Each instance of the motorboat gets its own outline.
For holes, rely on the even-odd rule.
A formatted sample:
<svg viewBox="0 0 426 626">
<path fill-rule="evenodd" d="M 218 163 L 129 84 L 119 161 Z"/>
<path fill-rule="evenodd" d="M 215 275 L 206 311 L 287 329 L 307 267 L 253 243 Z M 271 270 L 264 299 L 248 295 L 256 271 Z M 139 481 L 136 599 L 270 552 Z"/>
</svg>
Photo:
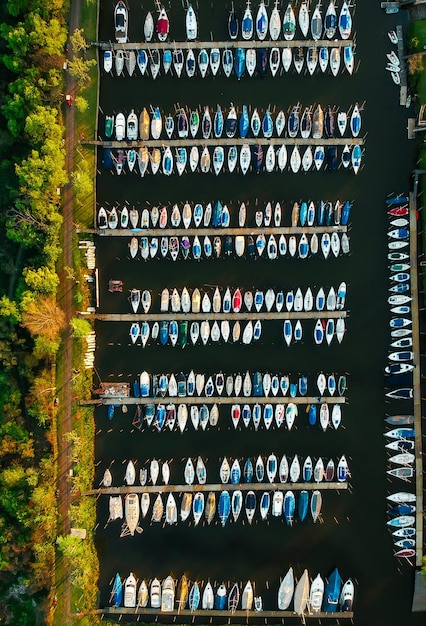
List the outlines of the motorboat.
<svg viewBox="0 0 426 626">
<path fill-rule="evenodd" d="M 160 42 L 164 42 L 167 38 L 169 33 L 169 20 L 165 8 L 161 7 L 158 18 L 156 28 L 158 38 Z"/>
<path fill-rule="evenodd" d="M 220 56 L 220 52 L 218 48 L 212 48 L 210 51 L 210 68 L 213 76 L 217 76 L 216 75 L 220 67 L 221 58 Z"/>
<path fill-rule="evenodd" d="M 247 5 L 245 11 L 243 15 L 241 32 L 243 40 L 250 40 L 253 35 L 254 26 L 252 13 L 250 8 L 250 4 L 249 0 L 248 0 Z"/>
<path fill-rule="evenodd" d="M 321 609 L 324 593 L 324 587 L 325 589 L 324 581 L 319 573 L 312 582 L 310 591 L 309 602 L 310 608 L 313 613 L 318 613 Z"/>
<path fill-rule="evenodd" d="M 329 613 L 335 613 L 338 608 L 341 590 L 342 581 L 341 577 L 337 568 L 336 567 L 328 578 L 325 586 L 323 607 L 323 611 Z"/>
<path fill-rule="evenodd" d="M 127 43 L 128 17 L 128 11 L 126 6 L 123 0 L 119 0 L 116 5 L 114 11 L 114 20 L 115 36 L 117 43 L 122 44 Z"/>
<path fill-rule="evenodd" d="M 161 612 L 171 612 L 174 610 L 175 590 L 175 582 L 173 578 L 169 575 L 163 582 L 162 586 L 161 601 Z"/>
</svg>

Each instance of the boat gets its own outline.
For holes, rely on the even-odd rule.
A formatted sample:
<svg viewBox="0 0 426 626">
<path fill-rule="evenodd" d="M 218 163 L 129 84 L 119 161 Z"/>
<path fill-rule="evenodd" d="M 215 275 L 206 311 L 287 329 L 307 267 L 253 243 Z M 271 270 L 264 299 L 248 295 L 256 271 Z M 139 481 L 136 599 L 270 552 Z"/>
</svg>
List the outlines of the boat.
<svg viewBox="0 0 426 626">
<path fill-rule="evenodd" d="M 245 11 L 243 15 L 241 32 L 243 40 L 250 40 L 253 35 L 253 31 L 254 27 L 252 13 L 250 7 L 250 1 L 248 0 L 247 5 Z"/>
<path fill-rule="evenodd" d="M 352 19 L 351 15 L 350 10 L 346 1 L 344 1 L 339 15 L 338 24 L 339 31 L 342 39 L 347 40 L 351 34 L 352 24 Z"/>
<path fill-rule="evenodd" d="M 342 580 L 340 576 L 339 572 L 336 567 L 328 578 L 325 587 L 324 596 L 323 611 L 329 613 L 335 613 L 338 608 L 341 590 Z"/>
<path fill-rule="evenodd" d="M 270 496 L 269 492 L 263 492 L 260 503 L 260 512 L 262 520 L 266 519 L 268 515 L 270 506 Z"/>
<path fill-rule="evenodd" d="M 204 495 L 202 492 L 198 492 L 194 495 L 193 502 L 193 509 L 194 525 L 196 526 L 199 522 L 203 513 L 204 509 Z"/>
<path fill-rule="evenodd" d="M 343 52 L 344 63 L 347 70 L 350 75 L 353 73 L 354 65 L 354 58 L 353 49 L 351 45 L 349 45 L 344 47 Z"/>
<path fill-rule="evenodd" d="M 162 42 L 166 41 L 169 33 L 169 20 L 165 8 L 161 7 L 158 18 L 156 26 L 156 30 L 159 41 Z"/>
<path fill-rule="evenodd" d="M 281 582 L 278 592 L 278 609 L 283 611 L 288 608 L 292 600 L 294 592 L 294 576 L 292 567 L 291 566 Z"/>
<path fill-rule="evenodd" d="M 200 601 L 200 591 L 199 586 L 197 582 L 194 582 L 189 593 L 189 601 L 188 599 L 189 607 L 190 611 L 197 611 Z"/>
<path fill-rule="evenodd" d="M 316 41 L 320 39 L 322 34 L 323 29 L 322 16 L 321 17 L 320 3 L 318 3 L 315 8 L 311 20 L 311 32 L 313 40 Z"/>
<path fill-rule="evenodd" d="M 294 521 L 295 511 L 295 497 L 293 491 L 287 491 L 285 494 L 283 507 L 284 515 L 286 522 L 288 526 L 292 526 Z"/>
<path fill-rule="evenodd" d="M 218 48 L 212 48 L 210 51 L 210 68 L 213 76 L 216 76 L 220 66 L 220 62 L 221 58 L 220 56 L 220 52 Z"/>
<path fill-rule="evenodd" d="M 201 49 L 198 55 L 198 65 L 200 73 L 202 78 L 205 78 L 207 71 L 209 67 L 209 56 L 206 50 L 205 48 Z"/>
<path fill-rule="evenodd" d="M 283 23 L 283 31 L 285 41 L 293 40 L 295 35 L 296 29 L 296 20 L 291 1 L 289 3 L 284 14 Z"/>
<path fill-rule="evenodd" d="M 397 503 L 403 503 L 414 502 L 416 501 L 416 497 L 414 493 L 408 492 L 398 492 L 387 496 L 387 498 L 390 502 Z"/>
<path fill-rule="evenodd" d="M 325 15 L 324 22 L 324 26 L 326 37 L 329 39 L 334 39 L 337 28 L 337 16 L 335 7 L 334 0 L 330 0 L 330 2 Z"/>
<path fill-rule="evenodd" d="M 222 526 L 225 526 L 230 514 L 231 506 L 231 500 L 230 495 L 228 491 L 225 490 L 221 492 L 218 505 L 218 512 L 220 521 Z"/>
<path fill-rule="evenodd" d="M 186 35 L 188 40 L 195 40 L 197 37 L 197 29 L 198 31 L 197 18 L 195 12 L 191 4 L 189 4 L 186 15 Z"/>
<path fill-rule="evenodd" d="M 175 588 L 175 582 L 173 578 L 169 575 L 163 582 L 162 586 L 161 601 L 161 612 L 171 612 L 174 610 Z"/>
<path fill-rule="evenodd" d="M 235 12 L 233 4 L 232 5 L 231 10 L 229 14 L 228 23 L 228 30 L 231 41 L 237 39 L 238 34 L 239 30 L 239 21 Z"/>
<path fill-rule="evenodd" d="M 359 104 L 355 104 L 350 120 L 350 126 L 352 134 L 353 137 L 357 137 L 359 134 L 361 127 L 361 118 L 360 111 L 358 105 Z"/>
<path fill-rule="evenodd" d="M 180 49 L 174 49 L 172 55 L 173 63 L 173 67 L 177 77 L 180 78 L 181 75 L 183 70 L 184 60 L 183 51 Z"/>
<path fill-rule="evenodd" d="M 242 491 L 240 490 L 235 490 L 232 495 L 231 504 L 231 508 L 234 521 L 235 522 L 237 521 L 241 512 L 243 500 Z"/>
<path fill-rule="evenodd" d="M 296 586 L 294 593 L 294 610 L 298 615 L 303 615 L 306 609 L 309 598 L 309 592 L 310 588 L 309 581 L 309 574 L 306 568 L 303 573 Z"/>
<path fill-rule="evenodd" d="M 256 508 L 256 497 L 255 492 L 251 490 L 247 492 L 247 493 L 245 501 L 245 510 L 247 519 L 249 523 L 250 524 L 251 524 L 253 519 Z"/>
<path fill-rule="evenodd" d="M 386 393 L 385 395 L 393 399 L 409 399 L 413 398 L 413 389 L 414 388 L 410 387 L 408 388 L 404 388 L 394 389 Z"/>
<path fill-rule="evenodd" d="M 114 22 L 115 36 L 117 43 L 122 44 L 127 43 L 128 17 L 128 11 L 126 6 L 123 0 L 119 0 L 116 5 L 114 11 Z"/>
<path fill-rule="evenodd" d="M 112 71 L 113 61 L 112 51 L 110 50 L 105 50 L 103 54 L 103 66 L 104 70 L 106 73 L 110 73 Z"/>
<path fill-rule="evenodd" d="M 315 490 L 312 494 L 310 506 L 311 514 L 314 524 L 318 519 L 321 511 L 322 503 L 322 496 L 321 491 Z M 320 480 L 315 482 L 321 482 Z"/>
<path fill-rule="evenodd" d="M 134 536 L 135 531 L 138 531 L 139 513 L 139 498 L 137 494 L 130 493 L 125 495 L 125 518 L 129 534 L 132 536 Z"/>
<path fill-rule="evenodd" d="M 264 0 L 261 0 L 256 17 L 256 34 L 259 40 L 263 41 L 268 33 L 268 28 L 269 22 Z M 280 31 L 280 27 L 278 30 L 277 37 Z"/>
<path fill-rule="evenodd" d="M 111 601 L 114 607 L 121 607 L 123 600 L 123 587 L 120 575 L 116 573 L 113 584 L 111 594 Z"/>
<path fill-rule="evenodd" d="M 316 578 L 312 582 L 309 599 L 310 610 L 314 613 L 318 613 L 321 609 L 324 593 L 324 587 L 325 589 L 324 581 L 319 573 Z"/>
</svg>

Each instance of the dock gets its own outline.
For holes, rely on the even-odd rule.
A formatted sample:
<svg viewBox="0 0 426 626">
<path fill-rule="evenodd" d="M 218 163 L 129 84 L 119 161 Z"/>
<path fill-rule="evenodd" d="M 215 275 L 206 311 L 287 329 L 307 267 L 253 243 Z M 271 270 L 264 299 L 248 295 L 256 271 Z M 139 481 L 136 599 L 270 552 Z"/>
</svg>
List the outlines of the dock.
<svg viewBox="0 0 426 626">
<path fill-rule="evenodd" d="M 300 320 L 335 319 L 347 317 L 347 311 L 326 311 L 294 312 L 282 311 L 280 312 L 270 312 L 212 313 L 190 313 L 173 313 L 154 313 L 100 314 L 95 313 L 91 317 L 96 320 L 111 322 L 129 322 L 131 323 L 139 321 L 176 321 L 185 320 L 189 321 L 194 320 L 201 321 L 205 320 L 209 321 L 236 320 L 260 320 L 264 321 L 273 320 Z"/>
<path fill-rule="evenodd" d="M 416 510 L 415 514 L 416 524 L 416 566 L 421 568 L 423 556 L 423 525 L 424 521 L 423 500 L 423 484 L 424 480 L 423 469 L 422 432 L 421 381 L 421 362 L 419 312 L 420 304 L 419 300 L 421 296 L 418 291 L 418 268 L 417 231 L 417 215 L 416 196 L 411 192 L 409 196 L 410 218 L 410 267 L 411 281 L 412 315 L 413 362 L 414 366 L 413 375 L 413 395 L 415 439 L 415 464 L 416 496 Z"/>
<path fill-rule="evenodd" d="M 294 611 L 267 610 L 255 611 L 249 611 L 237 610 L 233 612 L 216 610 L 202 610 L 192 611 L 188 609 L 175 610 L 165 613 L 159 609 L 145 608 L 139 608 L 108 607 L 89 612 L 90 614 L 107 615 L 137 615 L 139 620 L 139 616 L 144 616 L 146 615 L 155 616 L 155 622 L 159 616 L 174 616 L 173 622 L 180 621 L 187 623 L 190 621 L 194 622 L 196 618 L 227 618 L 228 624 L 231 619 L 236 619 L 238 623 L 247 622 L 250 618 L 266 620 L 269 619 L 274 620 L 273 623 L 283 623 L 284 618 L 300 619 L 302 624 L 311 619 L 316 621 L 321 618 L 334 621 L 332 623 L 339 623 L 339 620 L 353 620 L 354 616 L 354 612 L 341 612 L 329 613 L 319 612 L 314 614 L 306 613 L 299 617 Z M 176 619 L 182 616 L 182 620 Z"/>
<path fill-rule="evenodd" d="M 407 100 L 407 96 L 408 90 L 407 83 L 407 79 L 406 62 L 403 62 L 404 54 L 403 29 L 401 25 L 397 25 L 396 31 L 398 42 L 397 41 L 398 55 L 399 59 L 401 59 L 399 76 L 400 74 L 400 105 L 405 107 Z"/>
<path fill-rule="evenodd" d="M 215 228 L 210 227 L 190 228 L 165 228 L 109 229 L 111 228 L 94 230 L 94 234 L 104 237 L 123 237 L 144 236 L 148 237 L 179 236 L 197 236 L 201 237 L 208 236 L 252 236 L 256 236 L 260 234 L 267 236 L 271 235 L 278 236 L 282 234 L 287 235 L 307 235 L 329 233 L 335 232 L 340 233 L 347 233 L 348 229 L 346 225 L 334 225 L 332 226 L 309 226 L 303 227 L 299 226 L 279 227 L 245 227 L 225 228 L 221 227 Z"/>
<path fill-rule="evenodd" d="M 96 495 L 125 495 L 131 493 L 141 494 L 146 493 L 155 494 L 193 492 L 220 492 L 225 490 L 230 491 L 263 491 L 273 490 L 298 491 L 305 490 L 310 491 L 319 490 L 323 491 L 332 490 L 348 490 L 348 482 L 328 482 L 322 481 L 312 483 L 300 482 L 294 483 L 290 482 L 282 483 L 278 482 L 242 483 L 235 484 L 229 483 L 203 484 L 157 485 L 108 487 L 109 488 L 102 487 L 86 491 L 83 495 L 89 496 Z"/>
<path fill-rule="evenodd" d="M 234 50 L 238 48 L 248 49 L 255 48 L 255 49 L 262 48 L 270 49 L 275 47 L 279 49 L 288 48 L 296 48 L 300 47 L 305 48 L 313 47 L 317 49 L 321 47 L 334 48 L 342 48 L 346 46 L 353 46 L 355 42 L 351 39 L 343 40 L 332 40 L 328 39 L 314 40 L 307 39 L 299 40 L 279 40 L 275 41 L 267 40 L 261 41 L 257 40 L 207 41 L 188 41 L 180 42 L 176 41 L 156 42 L 130 42 L 124 43 L 108 42 L 90 42 L 102 50 L 108 50 L 137 51 L 142 49 L 147 51 L 158 50 L 173 50 L 182 49 L 182 51 L 186 51 L 190 49 L 199 51 L 203 49 L 209 50 L 213 48 Z"/>
<path fill-rule="evenodd" d="M 273 405 L 280 404 L 287 404 L 292 403 L 298 405 L 303 405 L 323 403 L 328 404 L 346 404 L 346 397 L 327 396 L 323 397 L 317 396 L 297 396 L 293 398 L 288 396 L 255 396 L 251 397 L 241 396 L 195 396 L 173 397 L 169 396 L 161 397 L 120 397 L 104 396 L 99 399 L 84 400 L 79 403 L 82 405 L 98 405 L 101 403 L 105 405 L 121 403 L 121 404 L 132 405 L 162 404 L 167 403 L 196 405 L 209 404 L 245 404 L 268 403 Z"/>
<path fill-rule="evenodd" d="M 263 137 L 235 138 L 230 138 L 224 137 L 207 139 L 201 138 L 173 139 L 164 138 L 157 140 L 137 140 L 131 141 L 125 140 L 121 141 L 113 140 L 91 140 L 85 139 L 80 141 L 81 145 L 94 146 L 113 149 L 125 149 L 145 147 L 150 148 L 162 148 L 166 147 L 175 148 L 183 147 L 190 148 L 194 146 L 202 147 L 231 146 L 241 146 L 245 145 L 254 146 L 259 144 L 264 146 L 268 146 L 272 145 L 277 147 L 284 145 L 291 147 L 294 146 L 323 146 L 326 150 L 327 146 L 364 145 L 364 137 L 346 137 L 322 138 L 316 139 L 311 137 L 306 139 L 300 137 L 296 138 L 282 138 L 272 137 L 268 139 Z"/>
</svg>

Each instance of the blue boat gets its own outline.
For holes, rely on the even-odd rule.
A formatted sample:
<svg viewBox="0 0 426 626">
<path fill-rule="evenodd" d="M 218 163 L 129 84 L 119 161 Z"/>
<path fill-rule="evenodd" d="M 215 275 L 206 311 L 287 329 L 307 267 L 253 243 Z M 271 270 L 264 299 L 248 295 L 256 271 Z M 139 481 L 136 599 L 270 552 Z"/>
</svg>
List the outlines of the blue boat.
<svg viewBox="0 0 426 626">
<path fill-rule="evenodd" d="M 284 498 L 284 502 L 283 507 L 284 511 L 284 515 L 287 525 L 292 526 L 294 521 L 295 509 L 295 497 L 293 491 L 287 491 Z"/>
<path fill-rule="evenodd" d="M 250 405 L 247 404 L 243 406 L 242 413 L 242 419 L 244 424 L 249 424 L 251 419 L 251 410 Z"/>
<path fill-rule="evenodd" d="M 306 376 L 303 376 L 299 377 L 299 391 L 302 396 L 306 395 L 307 391 L 307 378 Z"/>
<path fill-rule="evenodd" d="M 300 206 L 299 215 L 300 225 L 303 227 L 306 223 L 308 210 L 308 206 L 306 202 L 302 202 Z"/>
<path fill-rule="evenodd" d="M 145 72 L 148 62 L 148 57 L 146 51 L 142 49 L 141 48 L 138 52 L 137 57 L 137 62 L 139 67 L 141 71 Z"/>
<path fill-rule="evenodd" d="M 341 220 L 341 224 L 343 225 L 347 225 L 349 219 L 350 211 L 351 206 L 349 201 L 345 201 L 342 211 Z"/>
<path fill-rule="evenodd" d="M 170 50 L 164 50 L 163 55 L 163 67 L 167 68 L 171 68 L 170 67 L 172 63 L 172 54 Z"/>
<path fill-rule="evenodd" d="M 310 425 L 314 425 L 316 424 L 317 416 L 317 407 L 315 404 L 311 404 L 309 408 L 308 417 L 309 423 Z"/>
<path fill-rule="evenodd" d="M 334 613 L 337 611 L 338 603 L 340 595 L 342 580 L 339 573 L 337 568 L 335 568 L 332 573 L 329 577 L 324 591 L 323 612 L 329 612 Z"/>
<path fill-rule="evenodd" d="M 269 109 L 268 109 L 265 114 L 262 121 L 262 131 L 265 138 L 270 138 L 272 135 L 274 127 L 272 117 L 270 113 Z"/>
<path fill-rule="evenodd" d="M 267 516 L 269 511 L 270 505 L 270 496 L 269 492 L 263 492 L 261 499 L 259 508 L 261 513 L 262 519 L 266 519 Z"/>
<path fill-rule="evenodd" d="M 227 594 L 225 585 L 222 583 L 218 588 L 216 592 L 215 597 L 214 608 L 217 610 L 224 610 L 226 607 Z"/>
<path fill-rule="evenodd" d="M 214 205 L 213 209 L 212 214 L 211 222 L 213 227 L 217 227 L 221 226 L 223 208 L 221 202 L 217 201 Z"/>
<path fill-rule="evenodd" d="M 139 398 L 140 396 L 140 388 L 139 383 L 136 379 L 133 383 L 133 389 L 134 397 Z"/>
<path fill-rule="evenodd" d="M 249 128 L 249 118 L 248 109 L 246 105 L 243 105 L 242 113 L 239 122 L 239 133 L 241 138 L 245 138 L 247 135 Z"/>
<path fill-rule="evenodd" d="M 296 383 L 290 383 L 289 391 L 290 397 L 294 398 L 297 394 L 297 391 L 298 387 Z"/>
<path fill-rule="evenodd" d="M 399 205 L 408 202 L 409 198 L 405 196 L 399 195 L 397 196 L 393 196 L 385 200 L 385 203 L 389 206 Z"/>
<path fill-rule="evenodd" d="M 324 201 L 321 200 L 318 206 L 317 216 L 318 214 L 317 221 L 319 226 L 323 226 L 324 225 L 325 215 L 325 205 Z"/>
<path fill-rule="evenodd" d="M 257 49 L 256 58 L 257 70 L 261 76 L 264 76 L 266 73 L 268 65 L 268 54 L 266 49 L 264 48 L 259 48 Z"/>
<path fill-rule="evenodd" d="M 246 483 L 251 483 L 253 478 L 253 465 L 250 458 L 247 458 L 247 459 L 245 463 L 243 472 L 244 478 Z"/>
<path fill-rule="evenodd" d="M 231 468 L 231 472 L 230 477 L 231 484 L 236 484 L 240 483 L 241 477 L 241 471 L 240 466 L 238 461 L 235 461 L 232 466 Z"/>
<path fill-rule="evenodd" d="M 166 411 L 164 405 L 160 404 L 158 404 L 156 410 L 155 421 L 155 425 L 158 430 L 161 431 L 164 425 L 166 417 Z"/>
<path fill-rule="evenodd" d="M 259 397 L 263 395 L 263 393 L 262 376 L 260 372 L 256 371 L 253 376 L 253 396 L 255 397 Z"/>
<path fill-rule="evenodd" d="M 155 415 L 155 405 L 153 404 L 147 404 L 146 406 L 145 404 L 144 415 L 145 419 L 149 427 L 151 425 Z"/>
<path fill-rule="evenodd" d="M 259 423 L 260 423 L 261 415 L 261 408 L 259 404 L 256 404 L 253 408 L 253 420 L 254 424 Z"/>
<path fill-rule="evenodd" d="M 180 320 L 179 323 L 179 343 L 181 348 L 183 348 L 186 346 L 188 337 L 188 321 L 186 320 Z"/>
<path fill-rule="evenodd" d="M 229 15 L 228 25 L 228 29 L 229 35 L 231 40 L 235 40 L 238 36 L 239 24 L 234 8 L 232 6 L 232 8 Z"/>
<path fill-rule="evenodd" d="M 299 127 L 299 116 L 298 109 L 295 105 L 292 110 L 288 118 L 288 131 L 291 138 L 293 138 L 297 135 Z"/>
<path fill-rule="evenodd" d="M 404 516 L 409 515 L 415 512 L 416 508 L 414 505 L 404 504 L 400 504 L 400 505 L 393 507 L 392 508 L 388 510 L 388 515 L 392 517 Z"/>
<path fill-rule="evenodd" d="M 258 144 L 254 146 L 253 151 L 253 163 L 256 173 L 260 173 L 262 166 L 264 153 L 263 155 L 263 150 L 262 145 Z"/>
<path fill-rule="evenodd" d="M 192 611 L 196 611 L 198 608 L 200 601 L 200 591 L 199 586 L 197 582 L 195 582 L 192 586 L 192 587 L 189 594 L 189 609 Z"/>
<path fill-rule="evenodd" d="M 302 490 L 299 495 L 298 500 L 298 516 L 300 520 L 300 521 L 304 521 L 306 517 L 308 510 L 309 500 L 309 496 L 308 491 L 304 490 Z"/>
<path fill-rule="evenodd" d="M 123 599 L 123 588 L 121 579 L 118 573 L 116 573 L 112 589 L 111 595 L 113 606 L 117 607 L 121 606 Z"/>
<path fill-rule="evenodd" d="M 233 241 L 231 236 L 229 235 L 228 234 L 225 238 L 224 247 L 224 254 L 229 256 L 230 255 L 232 254 L 233 246 Z"/>
<path fill-rule="evenodd" d="M 217 105 L 217 109 L 214 118 L 214 125 L 213 123 L 214 134 L 216 138 L 220 138 L 221 137 L 223 132 L 224 120 L 222 111 L 220 105 Z"/>
<path fill-rule="evenodd" d="M 251 11 L 249 9 L 249 4 L 248 2 L 246 11 L 244 13 L 242 23 L 242 33 L 243 39 L 251 39 L 253 32 L 253 19 Z"/>
<path fill-rule="evenodd" d="M 387 432 L 387 433 L 384 434 L 389 438 L 396 439 L 411 439 L 415 437 L 415 430 L 411 428 L 398 428 Z"/>
<path fill-rule="evenodd" d="M 218 512 L 219 516 L 222 526 L 225 526 L 230 514 L 231 504 L 231 499 L 228 491 L 222 491 L 219 499 L 218 508 Z"/>
<path fill-rule="evenodd" d="M 171 320 L 169 323 L 168 334 L 169 332 L 169 337 L 178 337 L 178 324 L 176 320 Z"/>
<path fill-rule="evenodd" d="M 407 229 L 403 228 L 396 228 L 398 229 L 394 229 L 389 232 L 388 233 L 388 237 L 391 238 L 400 240 L 401 239 L 406 239 L 409 237 L 410 233 L 411 232 Z"/>
<path fill-rule="evenodd" d="M 108 419 L 112 420 L 114 416 L 115 409 L 115 405 L 114 404 L 110 404 L 109 406 L 108 404 L 107 416 L 108 414 Z"/>
<path fill-rule="evenodd" d="M 327 148 L 327 164 L 330 170 L 331 171 L 335 171 L 337 167 L 337 146 L 333 145 L 329 145 Z"/>
<path fill-rule="evenodd" d="M 242 48 L 237 48 L 235 52 L 234 66 L 234 70 L 238 80 L 242 77 L 245 71 L 245 50 Z"/>
</svg>

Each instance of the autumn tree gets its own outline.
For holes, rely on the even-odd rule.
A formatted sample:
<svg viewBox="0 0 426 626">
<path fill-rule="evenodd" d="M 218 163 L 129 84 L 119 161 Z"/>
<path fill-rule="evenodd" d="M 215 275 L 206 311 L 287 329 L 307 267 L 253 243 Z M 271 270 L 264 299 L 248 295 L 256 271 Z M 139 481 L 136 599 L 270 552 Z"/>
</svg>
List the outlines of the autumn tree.
<svg viewBox="0 0 426 626">
<path fill-rule="evenodd" d="M 84 36 L 84 29 L 76 28 L 69 38 L 74 53 L 81 52 L 83 51 L 83 53 L 91 46 L 87 41 Z"/>
<path fill-rule="evenodd" d="M 31 334 L 41 336 L 50 341 L 56 340 L 65 327 L 65 315 L 62 309 L 58 308 L 54 296 L 41 297 L 36 300 L 30 299 L 25 308 L 22 314 L 22 324 Z"/>
</svg>

